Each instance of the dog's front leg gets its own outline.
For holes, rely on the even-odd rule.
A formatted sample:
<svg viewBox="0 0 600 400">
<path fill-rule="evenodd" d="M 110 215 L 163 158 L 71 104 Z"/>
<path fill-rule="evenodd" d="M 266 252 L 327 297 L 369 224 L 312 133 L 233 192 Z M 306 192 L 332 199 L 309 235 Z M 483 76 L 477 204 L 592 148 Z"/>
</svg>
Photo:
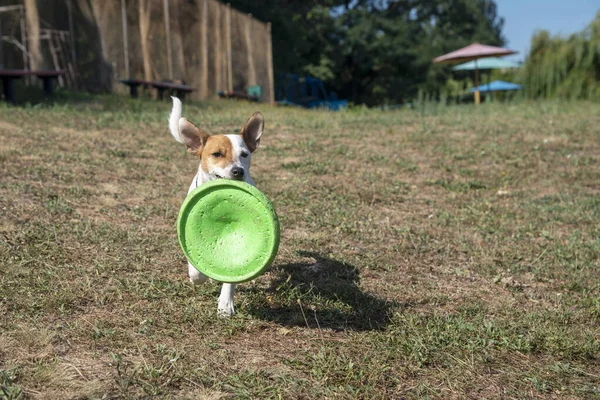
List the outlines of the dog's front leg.
<svg viewBox="0 0 600 400">
<path fill-rule="evenodd" d="M 219 297 L 218 306 L 218 315 L 224 317 L 228 317 L 234 315 L 234 295 L 236 284 L 224 283 L 222 287 L 221 293 Z"/>
<path fill-rule="evenodd" d="M 205 283 L 208 279 L 209 278 L 205 275 L 201 273 L 189 262 L 188 263 L 188 270 L 190 281 L 194 284 L 201 284 Z"/>
</svg>

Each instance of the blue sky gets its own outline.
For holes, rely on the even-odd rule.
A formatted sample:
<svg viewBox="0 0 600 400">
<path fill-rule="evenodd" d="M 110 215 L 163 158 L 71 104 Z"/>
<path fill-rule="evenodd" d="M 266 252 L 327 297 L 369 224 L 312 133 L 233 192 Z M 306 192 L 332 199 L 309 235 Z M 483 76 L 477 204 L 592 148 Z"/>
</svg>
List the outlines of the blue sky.
<svg viewBox="0 0 600 400">
<path fill-rule="evenodd" d="M 545 29 L 552 35 L 568 35 L 582 30 L 589 24 L 600 9 L 600 0 L 496 0 L 498 15 L 504 17 L 505 21 L 503 32 L 507 42 L 507 47 L 520 52 L 510 58 L 516 60 L 523 60 L 529 48 L 531 37 L 537 29 Z"/>
</svg>

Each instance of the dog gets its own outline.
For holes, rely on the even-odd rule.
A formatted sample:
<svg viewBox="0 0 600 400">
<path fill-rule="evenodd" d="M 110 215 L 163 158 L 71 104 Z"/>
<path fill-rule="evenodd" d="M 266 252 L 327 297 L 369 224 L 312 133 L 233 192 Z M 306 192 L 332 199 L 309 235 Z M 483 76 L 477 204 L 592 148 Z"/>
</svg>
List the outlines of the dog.
<svg viewBox="0 0 600 400">
<path fill-rule="evenodd" d="M 264 120 L 261 112 L 256 112 L 246 121 L 239 134 L 213 135 L 208 134 L 182 116 L 182 102 L 176 97 L 172 97 L 173 104 L 169 119 L 169 130 L 176 141 L 185 145 L 188 152 L 200 159 L 198 171 L 191 183 L 188 194 L 202 184 L 217 179 L 229 179 L 243 181 L 252 185 L 256 186 L 250 175 L 251 155 L 258 148 L 264 128 Z M 224 283 L 218 300 L 218 315 L 227 317 L 234 314 L 234 300 L 235 284 Z M 194 284 L 203 284 L 209 278 L 197 270 L 188 260 L 188 271 L 190 281 Z"/>
</svg>

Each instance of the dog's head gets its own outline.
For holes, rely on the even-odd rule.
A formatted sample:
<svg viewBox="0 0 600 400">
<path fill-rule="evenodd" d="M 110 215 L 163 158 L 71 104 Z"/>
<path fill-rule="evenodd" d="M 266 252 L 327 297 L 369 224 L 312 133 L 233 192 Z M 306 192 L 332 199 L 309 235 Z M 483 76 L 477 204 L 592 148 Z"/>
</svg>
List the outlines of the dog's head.
<svg viewBox="0 0 600 400">
<path fill-rule="evenodd" d="M 264 125 L 264 120 L 261 112 L 257 112 L 252 115 L 241 129 L 239 135 L 232 134 L 224 135 L 210 135 L 203 131 L 185 118 L 179 118 L 178 125 L 181 140 L 186 146 L 189 152 L 199 157 L 201 161 L 200 166 L 209 179 L 217 179 L 221 178 L 239 180 L 245 180 L 248 175 L 251 161 L 251 154 L 258 148 Z"/>
</svg>

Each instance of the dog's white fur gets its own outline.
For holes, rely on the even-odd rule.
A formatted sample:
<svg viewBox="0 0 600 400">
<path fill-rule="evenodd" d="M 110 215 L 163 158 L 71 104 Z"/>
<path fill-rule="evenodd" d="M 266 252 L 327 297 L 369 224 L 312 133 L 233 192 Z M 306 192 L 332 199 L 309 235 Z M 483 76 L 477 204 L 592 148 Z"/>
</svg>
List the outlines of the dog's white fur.
<svg viewBox="0 0 600 400">
<path fill-rule="evenodd" d="M 262 134 L 264 124 L 261 113 L 255 113 L 248 121 L 239 135 L 223 135 L 230 140 L 233 155 L 231 161 L 225 167 L 215 166 L 209 171 L 205 171 L 201 163 L 188 191 L 188 194 L 202 184 L 218 178 L 234 179 L 232 170 L 242 168 L 244 181 L 254 186 L 256 186 L 250 175 L 251 152 L 257 148 Z M 189 147 L 189 140 L 181 132 L 192 124 L 182 117 L 182 103 L 177 97 L 173 97 L 173 106 L 169 118 L 169 130 L 176 141 Z M 218 315 L 223 316 L 230 316 L 234 314 L 234 296 L 236 285 L 224 282 L 218 302 Z M 191 282 L 195 284 L 205 283 L 209 278 L 201 273 L 188 261 L 188 273 Z M 246 141 L 250 141 L 251 145 L 249 147 Z"/>
</svg>

